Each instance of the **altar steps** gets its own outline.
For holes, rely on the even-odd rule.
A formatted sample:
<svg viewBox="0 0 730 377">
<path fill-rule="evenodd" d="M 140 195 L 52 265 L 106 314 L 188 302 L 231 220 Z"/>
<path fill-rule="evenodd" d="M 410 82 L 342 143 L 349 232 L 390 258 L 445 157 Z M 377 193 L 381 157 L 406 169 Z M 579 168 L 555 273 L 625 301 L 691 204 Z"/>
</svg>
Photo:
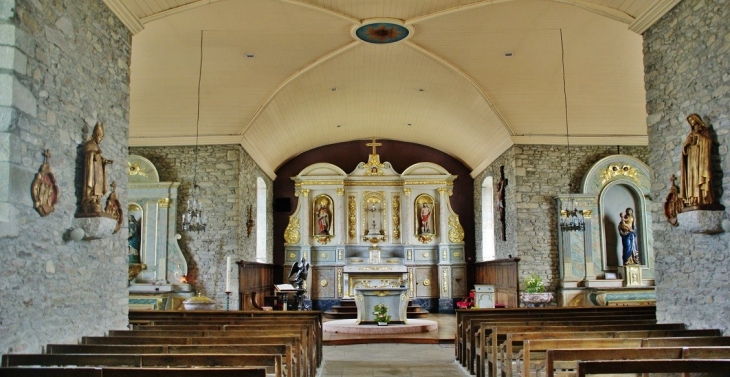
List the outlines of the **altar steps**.
<svg viewBox="0 0 730 377">
<path fill-rule="evenodd" d="M 340 299 L 340 305 L 335 305 L 329 310 L 324 312 L 324 317 L 330 319 L 357 319 L 357 310 L 355 302 L 353 299 Z M 407 307 L 407 318 L 427 318 L 429 313 L 423 310 L 419 305 L 415 304 L 410 300 Z"/>
</svg>

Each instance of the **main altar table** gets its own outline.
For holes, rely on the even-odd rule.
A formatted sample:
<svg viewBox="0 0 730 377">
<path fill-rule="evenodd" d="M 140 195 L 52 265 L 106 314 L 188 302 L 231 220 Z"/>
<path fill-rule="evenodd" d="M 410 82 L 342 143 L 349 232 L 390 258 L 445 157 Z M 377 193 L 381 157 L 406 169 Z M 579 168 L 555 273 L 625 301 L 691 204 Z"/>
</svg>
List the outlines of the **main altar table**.
<svg viewBox="0 0 730 377">
<path fill-rule="evenodd" d="M 391 318 L 391 323 L 406 324 L 407 305 L 409 300 L 406 287 L 382 287 L 380 288 L 355 288 L 355 299 L 357 310 L 357 324 L 371 324 L 375 323 L 374 307 L 376 304 L 383 303 L 388 307 Z"/>
</svg>

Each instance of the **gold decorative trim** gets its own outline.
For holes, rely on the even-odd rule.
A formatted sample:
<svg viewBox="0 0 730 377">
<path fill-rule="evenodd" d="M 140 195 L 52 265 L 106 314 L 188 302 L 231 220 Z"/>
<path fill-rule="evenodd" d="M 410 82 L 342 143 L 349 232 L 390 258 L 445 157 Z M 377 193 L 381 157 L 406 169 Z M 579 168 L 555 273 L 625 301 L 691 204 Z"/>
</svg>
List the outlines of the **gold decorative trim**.
<svg viewBox="0 0 730 377">
<path fill-rule="evenodd" d="M 140 272 L 147 269 L 147 265 L 142 263 L 143 264 L 138 264 L 134 263 L 128 265 L 128 281 L 130 281 L 134 279 Z"/>
<path fill-rule="evenodd" d="M 355 196 L 349 196 L 348 201 L 348 227 L 349 225 L 348 234 L 351 240 L 356 237 L 356 205 Z"/>
<path fill-rule="evenodd" d="M 412 260 L 413 259 L 412 256 L 412 250 L 407 250 L 407 258 L 408 260 Z"/>
<path fill-rule="evenodd" d="M 440 185 L 453 186 L 453 182 L 445 181 L 446 180 L 442 180 L 438 181 L 410 181 L 404 182 L 405 187 L 406 186 L 423 185 Z M 441 190 L 443 189 L 438 189 Z"/>
<path fill-rule="evenodd" d="M 303 189 L 302 188 L 301 193 L 304 197 L 308 197 L 310 190 L 311 189 Z"/>
<path fill-rule="evenodd" d="M 400 261 L 396 259 L 390 259 L 385 261 L 387 262 L 385 263 L 390 264 L 399 264 Z"/>
<path fill-rule="evenodd" d="M 606 169 L 601 172 L 601 176 L 602 180 L 601 185 L 604 185 L 610 181 L 618 178 L 625 177 L 629 178 L 638 183 L 637 172 L 636 168 L 628 164 L 621 164 L 617 163 L 615 164 L 610 164 Z"/>
<path fill-rule="evenodd" d="M 391 182 L 371 181 L 346 181 L 343 185 L 347 187 L 352 186 L 388 186 L 392 187 L 403 186 L 403 182 Z"/>
<path fill-rule="evenodd" d="M 455 258 L 459 258 L 460 256 L 460 252 L 457 251 L 453 253 L 453 255 Z"/>
<path fill-rule="evenodd" d="M 289 223 L 284 233 L 285 242 L 289 244 L 295 244 L 300 241 L 301 237 L 299 230 L 300 226 L 298 217 L 293 216 L 289 216 Z"/>
<path fill-rule="evenodd" d="M 129 212 L 142 211 L 142 207 L 139 205 L 135 203 L 132 203 L 128 205 L 128 210 Z"/>
<path fill-rule="evenodd" d="M 338 250 L 338 260 L 342 260 L 343 258 L 343 250 L 339 249 L 341 250 Z"/>
<path fill-rule="evenodd" d="M 448 190 L 445 188 L 438 188 L 437 191 L 440 195 L 442 195 L 446 194 Z"/>
<path fill-rule="evenodd" d="M 361 267 L 357 269 L 360 271 L 391 271 L 394 269 L 391 267 Z"/>
<path fill-rule="evenodd" d="M 344 188 L 337 188 L 337 190 L 336 191 L 338 196 L 343 196 L 345 191 Z"/>
<path fill-rule="evenodd" d="M 423 258 L 428 259 L 429 257 L 429 253 L 423 253 L 422 256 Z"/>
<path fill-rule="evenodd" d="M 414 286 L 413 273 L 413 269 L 409 269 L 408 272 L 409 290 L 409 294 L 412 298 L 414 295 Z"/>
<path fill-rule="evenodd" d="M 392 205 L 392 209 L 393 213 L 392 217 L 393 227 L 393 239 L 400 239 L 400 197 L 396 195 L 397 196 L 393 196 Z"/>
<path fill-rule="evenodd" d="M 421 234 L 416 238 L 424 244 L 431 242 L 434 235 L 432 234 Z"/>
<path fill-rule="evenodd" d="M 321 257 L 324 259 L 328 258 L 328 254 L 327 253 L 323 253 L 322 252 Z"/>
<path fill-rule="evenodd" d="M 365 261 L 362 259 L 352 259 L 351 261 L 354 263 L 362 263 Z"/>
<path fill-rule="evenodd" d="M 290 253 L 289 255 L 289 259 L 294 259 L 296 258 L 296 254 L 294 253 Z"/>
<path fill-rule="evenodd" d="M 442 252 L 442 259 L 445 260 L 448 258 L 447 250 L 444 249 Z"/>
<path fill-rule="evenodd" d="M 129 160 L 127 164 L 128 166 L 127 172 L 129 176 L 137 175 L 145 177 L 147 177 L 147 173 L 137 164 L 138 163 L 132 164 Z"/>
<path fill-rule="evenodd" d="M 442 288 L 442 292 L 444 293 L 448 293 L 448 276 L 447 271 L 445 268 L 443 271 L 442 277 L 443 276 L 442 280 L 443 280 Z"/>
<path fill-rule="evenodd" d="M 295 184 L 295 187 L 309 186 L 324 185 L 343 185 L 344 181 L 340 180 L 341 181 L 301 181 Z M 308 189 L 303 189 L 302 191 L 306 190 L 310 190 Z"/>
<path fill-rule="evenodd" d="M 426 278 L 427 279 L 424 279 L 422 284 L 425 286 L 430 286 L 430 280 Z"/>
<path fill-rule="evenodd" d="M 403 190 L 406 196 L 410 196 L 412 191 L 410 188 L 404 188 Z"/>
<path fill-rule="evenodd" d="M 160 207 L 161 208 L 168 208 L 170 205 L 170 199 L 168 198 L 161 198 L 159 199 L 158 200 L 158 204 Z"/>
<path fill-rule="evenodd" d="M 450 229 L 448 233 L 448 237 L 450 242 L 455 243 L 462 243 L 464 239 L 465 235 L 464 229 L 460 223 L 458 215 L 451 215 L 448 220 L 448 222 Z"/>
<path fill-rule="evenodd" d="M 320 282 L 320 286 L 322 287 L 326 287 L 328 284 L 327 280 L 321 280 Z"/>
<path fill-rule="evenodd" d="M 341 268 L 337 268 L 337 293 L 338 297 L 342 297 L 343 279 L 343 269 Z"/>
<path fill-rule="evenodd" d="M 594 211 L 590 210 L 583 210 L 584 219 L 585 218 L 591 218 L 592 212 Z"/>
</svg>

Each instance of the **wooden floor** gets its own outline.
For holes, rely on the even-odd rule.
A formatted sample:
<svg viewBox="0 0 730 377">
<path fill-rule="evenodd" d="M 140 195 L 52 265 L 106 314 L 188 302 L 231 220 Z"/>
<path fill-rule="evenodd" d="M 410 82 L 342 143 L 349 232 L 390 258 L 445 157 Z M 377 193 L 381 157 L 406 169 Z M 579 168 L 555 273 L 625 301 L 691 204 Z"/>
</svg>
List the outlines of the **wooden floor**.
<svg viewBox="0 0 730 377">
<path fill-rule="evenodd" d="M 381 343 L 397 343 L 420 344 L 454 344 L 456 325 L 456 318 L 454 314 L 438 314 L 430 313 L 427 317 L 422 319 L 434 321 L 438 323 L 438 329 L 432 331 L 420 333 L 408 334 L 371 335 L 363 334 L 346 334 L 327 332 L 323 332 L 323 345 L 343 345 L 358 344 Z M 328 318 L 323 321 L 328 321 Z"/>
</svg>

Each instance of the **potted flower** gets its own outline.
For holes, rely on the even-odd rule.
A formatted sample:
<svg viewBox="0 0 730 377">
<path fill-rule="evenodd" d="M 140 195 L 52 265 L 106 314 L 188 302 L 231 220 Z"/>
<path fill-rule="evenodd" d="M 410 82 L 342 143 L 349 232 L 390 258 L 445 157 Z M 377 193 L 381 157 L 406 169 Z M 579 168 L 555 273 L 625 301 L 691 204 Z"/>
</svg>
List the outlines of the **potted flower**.
<svg viewBox="0 0 730 377">
<path fill-rule="evenodd" d="M 525 281 L 525 289 L 520 296 L 525 306 L 530 307 L 543 306 L 553 300 L 553 293 L 546 291 L 542 278 L 535 274 L 531 274 Z"/>
<path fill-rule="evenodd" d="M 375 315 L 375 322 L 377 322 L 379 326 L 386 326 L 389 322 L 391 317 L 388 313 L 388 306 L 382 303 L 379 303 L 374 306 L 373 314 Z"/>
</svg>

